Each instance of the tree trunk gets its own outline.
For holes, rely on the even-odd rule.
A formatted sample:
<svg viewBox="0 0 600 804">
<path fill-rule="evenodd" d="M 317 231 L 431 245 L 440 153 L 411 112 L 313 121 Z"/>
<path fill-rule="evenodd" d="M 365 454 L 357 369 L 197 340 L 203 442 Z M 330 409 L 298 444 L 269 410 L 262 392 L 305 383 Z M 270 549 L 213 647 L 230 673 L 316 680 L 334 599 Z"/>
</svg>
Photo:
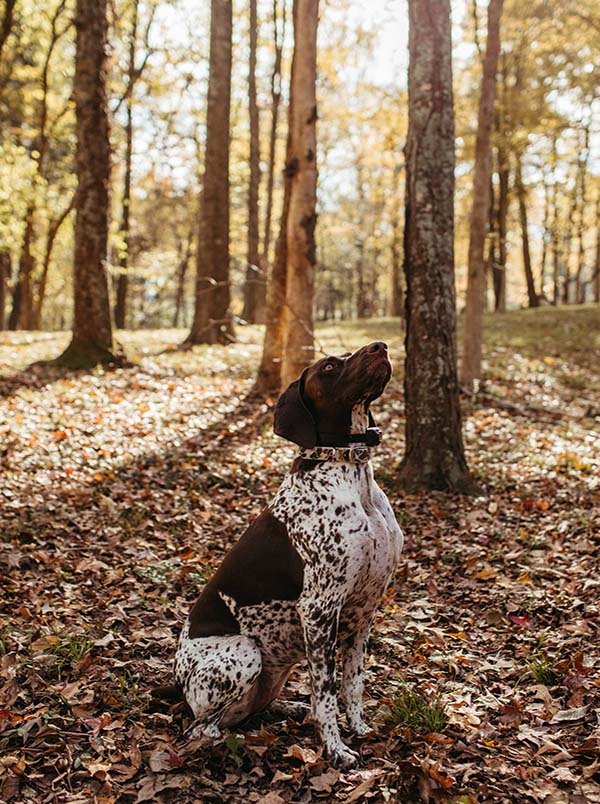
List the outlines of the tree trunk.
<svg viewBox="0 0 600 804">
<path fill-rule="evenodd" d="M 234 340 L 233 323 L 230 311 L 229 244 L 229 170 L 231 65 L 232 55 L 232 0 L 211 0 L 210 66 L 207 105 L 207 127 L 204 178 L 200 215 L 196 261 L 197 265 L 194 319 L 186 343 L 190 345 L 200 343 L 228 343 Z"/>
<path fill-rule="evenodd" d="M 599 304 L 600 300 L 600 189 L 596 199 L 596 248 L 594 268 L 593 278 L 594 286 L 594 301 Z"/>
<path fill-rule="evenodd" d="M 175 310 L 173 320 L 173 328 L 179 327 L 179 318 L 183 307 L 184 297 L 185 280 L 190 260 L 191 254 L 192 238 L 193 234 L 190 230 L 185 246 L 185 250 L 178 265 L 177 272 L 177 286 L 175 302 Z M 185 324 L 185 316 L 184 318 L 184 326 Z"/>
<path fill-rule="evenodd" d="M 461 492 L 476 492 L 478 488 L 469 473 L 464 454 L 456 365 L 456 322 L 454 260 L 454 123 L 452 84 L 450 0 L 409 0 L 409 126 L 406 146 L 405 237 L 404 265 L 406 280 L 406 355 L 404 383 L 406 415 L 406 452 L 398 470 L 398 484 L 409 490 L 443 489 Z"/>
<path fill-rule="evenodd" d="M 315 231 L 317 218 L 316 211 L 317 170 L 316 157 L 316 122 L 317 118 L 316 93 L 318 0 L 294 0 L 293 14 L 294 30 L 294 53 L 292 63 L 290 87 L 290 156 L 288 167 L 292 173 L 287 224 L 287 267 L 284 321 L 284 344 L 281 379 L 283 388 L 297 378 L 314 357 L 314 329 L 313 318 L 314 278 L 316 258 Z"/>
<path fill-rule="evenodd" d="M 119 270 L 115 306 L 115 326 L 120 329 L 124 329 L 126 325 L 128 280 L 130 229 L 130 214 L 133 144 L 133 88 L 136 78 L 136 70 L 135 65 L 139 4 L 139 0 L 134 0 L 132 24 L 129 42 L 125 133 L 126 137 L 125 166 L 120 233 L 122 244 L 122 251 L 119 261 Z"/>
<path fill-rule="evenodd" d="M 580 171 L 578 201 L 578 209 L 577 240 L 578 244 L 577 261 L 577 265 L 575 279 L 575 303 L 583 304 L 584 298 L 584 293 L 582 279 L 583 272 L 585 265 L 585 250 L 584 243 L 585 221 L 585 214 L 587 202 L 587 173 L 590 150 L 590 122 L 588 121 L 584 128 L 584 138 L 583 153 L 580 164 Z"/>
<path fill-rule="evenodd" d="M 485 272 L 484 251 L 489 212 L 489 185 L 491 169 L 491 136 L 494 119 L 494 108 L 496 88 L 496 76 L 500 47 L 500 24 L 503 0 L 489 0 L 487 39 L 479 104 L 472 200 L 468 260 L 468 281 L 465 314 L 461 374 L 462 382 L 470 389 L 481 376 L 483 316 L 485 288 Z"/>
<path fill-rule="evenodd" d="M 36 301 L 34 307 L 33 327 L 36 329 L 41 329 L 42 312 L 45 298 L 49 268 L 56 238 L 63 223 L 66 219 L 73 208 L 75 203 L 75 194 L 69 204 L 57 219 L 49 222 L 46 239 L 46 245 L 41 275 L 37 287 Z"/>
<path fill-rule="evenodd" d="M 10 254 L 6 251 L 0 251 L 0 331 L 3 331 L 6 327 L 6 316 L 5 312 L 6 306 L 6 293 L 7 283 L 11 270 L 11 261 Z"/>
<path fill-rule="evenodd" d="M 553 303 L 555 306 L 559 304 L 560 298 L 559 266 L 560 265 L 559 248 L 559 215 L 558 192 L 558 182 L 556 176 L 557 154 L 557 138 L 555 134 L 552 143 L 551 161 L 553 176 L 552 201 L 553 211 L 553 217 L 551 227 L 551 245 L 552 257 L 553 279 Z"/>
<path fill-rule="evenodd" d="M 257 0 L 250 0 L 250 41 L 248 89 L 250 134 L 249 169 L 247 251 L 247 262 L 244 289 L 244 304 L 242 316 L 248 323 L 256 323 L 259 297 L 258 289 L 263 279 L 261 275 L 259 253 L 259 199 L 260 165 L 259 114 L 256 87 L 256 56 L 258 27 L 257 16 Z"/>
<path fill-rule="evenodd" d="M 545 291 L 546 277 L 546 272 L 548 257 L 548 247 L 550 235 L 550 187 L 548 181 L 547 170 L 544 170 L 543 178 L 544 196 L 544 206 L 542 226 L 543 230 L 542 237 L 542 250 L 540 258 L 539 283 L 540 293 L 541 298 L 546 299 Z"/>
<path fill-rule="evenodd" d="M 32 244 L 34 239 L 35 211 L 35 206 L 32 202 L 27 208 L 25 216 L 25 223 L 15 290 L 13 294 L 13 304 L 9 320 L 9 329 L 14 330 L 19 329 L 32 330 L 33 322 L 33 277 L 35 262 L 32 250 Z"/>
<path fill-rule="evenodd" d="M 4 13 L 0 25 L 0 64 L 1 62 L 2 52 L 5 44 L 12 30 L 13 24 L 14 11 L 17 0 L 5 0 L 4 7 Z"/>
<path fill-rule="evenodd" d="M 522 181 L 521 166 L 521 160 L 519 155 L 516 155 L 515 184 L 517 192 L 521 233 L 523 259 L 523 263 L 527 289 L 528 301 L 528 307 L 533 308 L 539 306 L 539 300 L 536 293 L 531 260 L 529 244 L 528 222 L 526 200 L 526 191 Z"/>
<path fill-rule="evenodd" d="M 282 1 L 282 26 L 281 37 L 279 36 L 278 15 L 278 0 L 273 0 L 273 38 L 275 50 L 275 55 L 273 69 L 271 76 L 271 123 L 269 139 L 269 157 L 267 173 L 267 184 L 264 229 L 260 267 L 261 267 L 261 283 L 259 287 L 259 309 L 267 304 L 267 290 L 269 271 L 269 259 L 271 239 L 275 158 L 277 139 L 277 133 L 281 95 L 281 70 L 283 43 L 285 37 L 286 15 L 286 0 Z M 266 324 L 267 309 L 263 314 Z"/>
<path fill-rule="evenodd" d="M 400 226 L 400 210 L 395 208 L 391 224 L 392 228 L 391 254 L 392 274 L 392 285 L 391 308 L 390 312 L 392 316 L 403 318 L 405 301 L 402 277 L 401 243 Z"/>
<path fill-rule="evenodd" d="M 107 0 L 77 0 L 75 25 L 77 31 L 74 88 L 77 139 L 76 162 L 78 181 L 76 208 L 74 260 L 74 317 L 71 343 L 54 363 L 72 368 L 83 368 L 114 361 L 110 309 L 106 269 L 109 203 L 108 195 L 110 164 L 109 129 L 106 88 L 108 62 L 107 19 Z"/>
<path fill-rule="evenodd" d="M 282 388 L 281 373 L 284 344 L 284 320 L 287 268 L 287 224 L 290 204 L 292 176 L 295 168 L 291 160 L 290 130 L 288 130 L 286 166 L 284 170 L 284 194 L 279 233 L 275 249 L 275 254 L 267 285 L 266 324 L 262 355 L 255 388 L 258 393 L 278 393 Z"/>
</svg>

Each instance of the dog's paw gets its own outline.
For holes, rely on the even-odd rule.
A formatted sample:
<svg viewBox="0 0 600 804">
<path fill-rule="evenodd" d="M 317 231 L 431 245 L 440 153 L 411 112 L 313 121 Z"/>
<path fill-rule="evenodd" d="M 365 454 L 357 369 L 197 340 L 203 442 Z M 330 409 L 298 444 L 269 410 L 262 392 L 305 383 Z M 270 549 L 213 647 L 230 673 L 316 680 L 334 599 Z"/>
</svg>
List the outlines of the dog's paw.
<svg viewBox="0 0 600 804">
<path fill-rule="evenodd" d="M 187 729 L 184 735 L 186 739 L 191 740 L 199 739 L 203 737 L 207 737 L 212 739 L 216 739 L 222 736 L 221 731 L 216 723 L 201 723 L 203 722 L 193 724 Z"/>
<path fill-rule="evenodd" d="M 344 744 L 342 743 L 328 751 L 331 764 L 336 768 L 342 770 L 347 770 L 356 766 L 359 762 L 359 755 Z"/>
<path fill-rule="evenodd" d="M 367 735 L 373 733 L 373 728 L 367 724 L 364 720 L 361 719 L 350 722 L 349 725 L 350 731 L 358 737 L 362 737 Z"/>
</svg>

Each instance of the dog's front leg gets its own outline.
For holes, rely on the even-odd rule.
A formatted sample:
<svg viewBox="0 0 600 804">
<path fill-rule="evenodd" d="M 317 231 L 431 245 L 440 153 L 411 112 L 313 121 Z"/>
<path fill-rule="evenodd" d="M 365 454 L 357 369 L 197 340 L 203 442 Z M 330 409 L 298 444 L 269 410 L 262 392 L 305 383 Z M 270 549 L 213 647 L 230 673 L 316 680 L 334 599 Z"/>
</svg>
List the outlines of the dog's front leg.
<svg viewBox="0 0 600 804">
<path fill-rule="evenodd" d="M 367 642 L 371 627 L 370 623 L 346 639 L 343 644 L 343 663 L 341 695 L 345 708 L 350 729 L 359 736 L 367 734 L 371 729 L 363 719 L 362 714 L 362 701 L 364 685 L 364 664 Z"/>
<path fill-rule="evenodd" d="M 300 600 L 298 607 L 302 623 L 312 691 L 312 716 L 315 722 L 325 749 L 333 765 L 342 768 L 350 768 L 357 764 L 358 755 L 344 744 L 340 736 L 337 718 L 337 711 L 335 669 L 335 661 L 337 634 L 340 607 L 318 598 Z"/>
</svg>

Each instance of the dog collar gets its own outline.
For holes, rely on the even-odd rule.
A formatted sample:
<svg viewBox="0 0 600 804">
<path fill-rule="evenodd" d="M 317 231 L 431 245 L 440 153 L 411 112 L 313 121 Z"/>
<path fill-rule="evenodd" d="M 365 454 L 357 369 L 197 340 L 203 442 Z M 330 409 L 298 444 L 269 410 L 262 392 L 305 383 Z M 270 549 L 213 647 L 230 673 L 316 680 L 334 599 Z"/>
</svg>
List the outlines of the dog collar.
<svg viewBox="0 0 600 804">
<path fill-rule="evenodd" d="M 381 442 L 382 436 L 382 432 L 381 428 L 374 426 L 369 426 L 364 433 L 356 433 L 345 436 L 343 440 L 349 445 L 352 444 L 359 444 L 369 447 L 378 446 Z M 324 433 L 319 430 L 319 438 L 335 441 L 336 437 L 334 434 Z M 345 449 L 347 445 L 338 445 Z"/>
<path fill-rule="evenodd" d="M 368 446 L 346 447 L 316 446 L 312 448 L 300 448 L 297 457 L 308 460 L 313 460 L 325 462 L 356 463 L 367 463 L 370 459 L 370 449 Z"/>
</svg>

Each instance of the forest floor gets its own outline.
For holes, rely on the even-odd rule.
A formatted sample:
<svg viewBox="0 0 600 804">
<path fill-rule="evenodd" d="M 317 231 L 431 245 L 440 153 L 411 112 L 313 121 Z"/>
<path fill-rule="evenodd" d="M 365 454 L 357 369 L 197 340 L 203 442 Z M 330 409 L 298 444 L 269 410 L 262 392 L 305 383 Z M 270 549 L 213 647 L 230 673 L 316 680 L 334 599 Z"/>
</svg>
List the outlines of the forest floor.
<svg viewBox="0 0 600 804">
<path fill-rule="evenodd" d="M 152 706 L 149 689 L 168 680 L 178 632 L 190 605 L 224 553 L 275 492 L 294 451 L 271 434 L 273 401 L 249 398 L 260 350 L 259 328 L 240 328 L 237 345 L 174 351 L 183 331 L 124 332 L 118 334 L 134 367 L 65 375 L 22 371 L 31 362 L 56 355 L 69 338 L 65 333 L 0 333 L 0 800 L 15 803 L 207 802 L 281 804 L 285 802 L 542 802 L 546 804 L 600 802 L 600 310 L 594 307 L 516 312 L 486 318 L 486 382 L 477 400 L 464 399 L 464 431 L 469 463 L 487 493 L 473 499 L 439 493 L 408 496 L 394 489 L 394 470 L 403 452 L 402 334 L 397 320 L 353 322 L 318 329 L 319 347 L 339 353 L 374 339 L 389 340 L 396 368 L 393 380 L 373 411 L 385 434 L 374 461 L 377 479 L 388 493 L 407 538 L 394 584 L 385 597 L 370 644 L 365 705 L 375 733 L 351 744 L 361 753 L 362 767 L 344 774 L 331 769 L 322 756 L 312 726 L 267 716 L 240 727 L 215 744 L 183 738 L 190 719 L 181 704 Z M 448 720 L 424 729 L 395 700 L 406 701 L 406 687 L 443 706 Z M 302 667 L 289 679 L 289 697 L 308 698 L 307 676 Z"/>
</svg>

